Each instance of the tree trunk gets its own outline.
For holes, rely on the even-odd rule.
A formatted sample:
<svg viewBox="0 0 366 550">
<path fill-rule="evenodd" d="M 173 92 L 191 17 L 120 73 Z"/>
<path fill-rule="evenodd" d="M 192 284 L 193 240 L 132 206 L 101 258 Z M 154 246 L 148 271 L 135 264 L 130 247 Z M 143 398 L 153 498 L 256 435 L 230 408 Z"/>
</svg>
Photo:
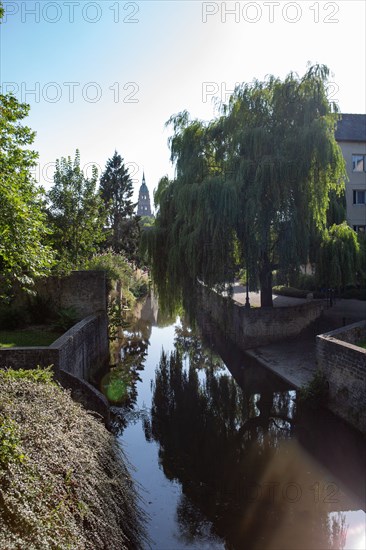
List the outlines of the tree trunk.
<svg viewBox="0 0 366 550">
<path fill-rule="evenodd" d="M 263 266 L 261 267 L 259 275 L 260 282 L 261 300 L 261 307 L 273 307 L 272 290 L 272 275 L 271 266 L 269 262 L 265 262 Z"/>
</svg>

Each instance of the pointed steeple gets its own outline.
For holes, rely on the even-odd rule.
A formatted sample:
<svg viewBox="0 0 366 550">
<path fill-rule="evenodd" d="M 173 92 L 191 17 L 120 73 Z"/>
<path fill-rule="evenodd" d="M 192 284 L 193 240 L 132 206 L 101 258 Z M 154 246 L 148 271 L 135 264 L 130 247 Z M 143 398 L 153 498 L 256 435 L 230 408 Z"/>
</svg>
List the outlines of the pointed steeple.
<svg viewBox="0 0 366 550">
<path fill-rule="evenodd" d="M 137 215 L 140 216 L 147 216 L 151 217 L 152 215 L 151 211 L 149 191 L 146 184 L 144 171 L 143 174 L 142 181 L 139 192 L 138 204 Z"/>
</svg>

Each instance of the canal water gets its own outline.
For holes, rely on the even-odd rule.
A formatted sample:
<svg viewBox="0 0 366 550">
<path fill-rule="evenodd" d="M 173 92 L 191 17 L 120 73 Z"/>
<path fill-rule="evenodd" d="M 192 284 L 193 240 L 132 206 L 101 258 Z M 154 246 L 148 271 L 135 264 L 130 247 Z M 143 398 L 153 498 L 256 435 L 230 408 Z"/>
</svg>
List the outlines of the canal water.
<svg viewBox="0 0 366 550">
<path fill-rule="evenodd" d="M 184 318 L 165 319 L 160 316 L 156 305 L 149 299 L 140 306 L 139 316 L 130 322 L 120 347 L 116 348 L 116 364 L 121 357 L 130 369 L 117 365 L 101 383 L 113 404 L 114 429 L 133 468 L 133 475 L 142 498 L 142 505 L 148 516 L 147 528 L 151 548 L 162 550 L 201 549 L 258 550 L 312 550 L 338 549 L 361 550 L 366 549 L 365 522 L 365 441 L 361 436 L 329 413 L 299 406 L 296 401 L 296 392 L 264 368 L 250 360 L 207 324 L 192 330 Z"/>
</svg>

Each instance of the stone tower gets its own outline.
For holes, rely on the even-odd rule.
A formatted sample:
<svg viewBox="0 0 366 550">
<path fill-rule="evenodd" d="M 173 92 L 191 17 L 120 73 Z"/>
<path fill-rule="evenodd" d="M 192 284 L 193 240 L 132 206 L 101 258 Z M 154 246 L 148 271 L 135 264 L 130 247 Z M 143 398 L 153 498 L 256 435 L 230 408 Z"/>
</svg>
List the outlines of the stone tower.
<svg viewBox="0 0 366 550">
<path fill-rule="evenodd" d="M 137 215 L 140 216 L 145 216 L 152 217 L 150 202 L 149 190 L 148 189 L 145 180 L 145 176 L 143 172 L 143 174 L 142 183 L 139 192 L 138 202 Z"/>
</svg>

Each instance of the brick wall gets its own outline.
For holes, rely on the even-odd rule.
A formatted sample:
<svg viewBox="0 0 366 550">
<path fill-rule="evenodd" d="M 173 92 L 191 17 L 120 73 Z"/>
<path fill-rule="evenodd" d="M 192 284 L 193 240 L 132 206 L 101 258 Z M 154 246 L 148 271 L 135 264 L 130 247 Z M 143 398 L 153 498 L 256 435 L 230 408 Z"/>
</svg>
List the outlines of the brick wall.
<svg viewBox="0 0 366 550">
<path fill-rule="evenodd" d="M 318 366 L 324 372 L 329 384 L 329 408 L 364 433 L 366 433 L 366 350 L 355 345 L 357 341 L 366 338 L 366 320 L 317 336 L 316 341 L 316 353 Z"/>
<path fill-rule="evenodd" d="M 204 287 L 199 290 L 200 308 L 208 315 L 227 337 L 244 350 L 280 341 L 297 335 L 312 322 L 319 317 L 323 309 L 323 304 L 319 301 L 306 302 L 295 306 L 276 308 L 255 308 L 247 309 L 242 305 L 235 303 L 230 299 Z"/>
</svg>

